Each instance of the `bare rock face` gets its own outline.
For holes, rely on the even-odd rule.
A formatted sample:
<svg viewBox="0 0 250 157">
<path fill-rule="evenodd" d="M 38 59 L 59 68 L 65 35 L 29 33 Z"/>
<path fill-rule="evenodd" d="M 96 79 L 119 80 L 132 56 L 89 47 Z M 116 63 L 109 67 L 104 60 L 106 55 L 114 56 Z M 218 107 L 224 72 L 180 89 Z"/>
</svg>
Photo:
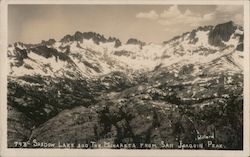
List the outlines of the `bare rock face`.
<svg viewBox="0 0 250 157">
<path fill-rule="evenodd" d="M 229 22 L 217 25 L 212 31 L 210 37 L 213 38 L 216 36 L 217 36 L 223 40 L 223 41 L 227 41 L 229 40 L 231 35 L 233 34 L 236 29 L 236 26 L 233 25 L 235 24 L 231 21 Z"/>
<path fill-rule="evenodd" d="M 8 147 L 11 148 L 15 148 L 18 143 L 16 142 L 29 141 L 30 136 L 32 131 L 32 127 L 34 126 L 34 121 L 28 117 L 22 112 L 18 111 L 15 107 L 13 107 L 10 105 L 8 105 L 8 136 L 7 134 L 8 140 Z"/>
<path fill-rule="evenodd" d="M 31 142 L 35 139 L 38 141 L 44 141 L 52 143 L 56 143 L 59 141 L 62 143 L 88 143 L 91 141 L 95 141 L 98 137 L 100 131 L 98 127 L 98 117 L 97 113 L 93 110 L 92 109 L 81 106 L 70 110 L 65 110 L 56 116 L 45 123 L 34 130 L 33 131 L 31 138 Z M 55 130 L 50 133 L 48 133 L 52 130 Z"/>
<path fill-rule="evenodd" d="M 222 43 L 225 42 L 229 41 L 230 38 L 233 34 L 237 28 L 237 26 L 231 21 L 229 21 L 229 22 L 221 24 L 216 25 L 213 30 L 210 31 L 209 36 L 209 43 L 212 45 L 217 46 L 221 46 L 225 45 Z"/>
</svg>

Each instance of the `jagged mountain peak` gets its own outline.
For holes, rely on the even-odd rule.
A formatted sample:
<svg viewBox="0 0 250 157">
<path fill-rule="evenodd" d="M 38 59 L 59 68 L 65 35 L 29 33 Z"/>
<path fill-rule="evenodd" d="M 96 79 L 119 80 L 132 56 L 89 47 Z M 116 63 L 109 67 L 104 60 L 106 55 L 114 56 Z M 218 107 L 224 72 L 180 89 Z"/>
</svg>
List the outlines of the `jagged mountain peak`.
<svg viewBox="0 0 250 157">
<path fill-rule="evenodd" d="M 176 36 L 169 40 L 164 42 L 163 44 L 168 45 L 172 45 L 170 46 L 175 47 L 177 46 L 177 50 L 179 51 L 183 51 L 190 52 L 197 51 L 197 48 L 202 48 L 208 49 L 206 48 L 213 50 L 224 49 L 231 46 L 235 47 L 238 51 L 243 51 L 243 41 L 244 35 L 242 26 L 236 24 L 232 21 L 231 21 L 213 26 L 209 25 L 205 26 L 201 26 L 189 32 L 184 33 L 180 36 Z M 178 48 L 179 46 L 180 48 L 179 50 Z"/>
<path fill-rule="evenodd" d="M 197 38 L 196 36 L 197 32 L 205 32 L 210 31 L 212 30 L 214 26 L 210 25 L 206 25 L 204 26 L 199 26 L 198 28 L 191 30 L 193 31 L 183 33 L 183 34 L 176 36 L 175 36 L 169 40 L 168 41 L 164 41 L 163 44 L 168 44 L 172 42 L 176 42 L 175 41 L 180 39 L 183 40 L 186 36 L 188 40 L 189 38 L 189 42 L 190 44 L 194 44 L 196 43 L 198 39 L 195 38 Z"/>
<path fill-rule="evenodd" d="M 129 40 L 125 43 L 128 44 L 132 44 L 139 45 L 143 46 L 147 44 L 146 43 L 141 41 L 142 40 L 139 40 L 135 38 L 132 38 L 128 39 Z"/>
<path fill-rule="evenodd" d="M 88 39 L 92 38 L 96 40 L 99 39 L 99 40 L 103 40 L 107 39 L 102 35 L 94 32 L 83 32 L 77 31 L 72 35 L 68 35 L 70 34 L 65 35 L 60 41 L 64 43 L 66 42 L 75 41 L 82 41 L 84 39 Z"/>
<path fill-rule="evenodd" d="M 50 46 L 56 43 L 56 40 L 54 39 L 50 39 L 46 41 L 44 40 L 41 41 L 41 44 L 45 45 L 49 45 Z"/>
<path fill-rule="evenodd" d="M 115 46 L 118 47 L 121 45 L 121 41 L 117 38 L 113 37 L 106 38 L 103 34 L 101 34 L 94 32 L 84 32 L 76 31 L 74 35 L 69 35 L 69 34 L 63 37 L 60 41 L 60 42 L 65 43 L 73 41 L 82 42 L 83 42 L 83 39 L 87 39 L 87 40 L 91 39 L 93 40 L 95 44 L 110 42 L 115 42 Z"/>
<path fill-rule="evenodd" d="M 232 20 L 228 22 L 216 25 L 209 33 L 209 42 L 211 45 L 218 46 L 224 46 L 224 43 L 222 42 L 226 42 L 229 41 L 232 34 L 236 31 L 237 27 Z"/>
</svg>

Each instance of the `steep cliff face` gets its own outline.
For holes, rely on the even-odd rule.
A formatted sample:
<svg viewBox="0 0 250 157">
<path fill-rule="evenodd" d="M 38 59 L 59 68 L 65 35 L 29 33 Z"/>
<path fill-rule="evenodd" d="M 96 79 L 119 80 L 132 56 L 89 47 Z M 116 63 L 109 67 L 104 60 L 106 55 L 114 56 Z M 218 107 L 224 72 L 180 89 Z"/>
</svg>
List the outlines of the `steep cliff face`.
<svg viewBox="0 0 250 157">
<path fill-rule="evenodd" d="M 204 149 L 242 149 L 243 145 L 243 67 L 244 53 L 239 51 L 243 49 L 243 29 L 231 22 L 213 26 L 204 26 L 185 33 L 161 44 L 147 44 L 136 39 L 130 39 L 126 44 L 122 44 L 119 39 L 111 37 L 107 38 L 97 33 L 91 32 L 83 33 L 78 31 L 73 35 L 66 35 L 60 41 L 50 40 L 35 44 L 16 43 L 8 47 L 8 54 L 10 70 L 8 78 L 8 146 L 14 147 L 13 141 L 30 141 L 56 142 L 85 143 L 90 144 L 91 141 L 102 143 L 105 141 L 115 145 L 122 143 L 134 143 L 138 149 L 147 147 L 140 147 L 140 143 L 154 143 L 159 144 L 163 141 L 173 143 L 176 149 L 180 141 L 184 143 L 204 143 Z M 223 148 L 212 148 L 207 145 L 208 140 L 222 144 Z M 202 139 L 196 139 L 200 135 L 212 135 L 216 138 Z"/>
<path fill-rule="evenodd" d="M 241 31 L 243 31 L 241 26 L 239 26 L 235 25 L 232 21 L 229 21 L 229 22 L 221 24 L 218 25 L 214 27 L 215 28 L 211 30 L 209 34 L 209 42 L 211 45 L 218 46 L 224 46 L 226 42 L 227 42 L 232 38 L 243 38 L 243 35 Z M 237 29 L 240 32 L 236 32 Z"/>
<path fill-rule="evenodd" d="M 211 38 L 211 43 L 215 44 L 214 43 L 213 40 L 217 38 L 221 39 L 223 41 L 228 41 L 233 33 L 234 33 L 237 27 L 236 27 L 232 21 L 222 24 L 220 24 L 216 26 L 215 27 L 210 33 L 209 36 L 210 40 Z"/>
</svg>

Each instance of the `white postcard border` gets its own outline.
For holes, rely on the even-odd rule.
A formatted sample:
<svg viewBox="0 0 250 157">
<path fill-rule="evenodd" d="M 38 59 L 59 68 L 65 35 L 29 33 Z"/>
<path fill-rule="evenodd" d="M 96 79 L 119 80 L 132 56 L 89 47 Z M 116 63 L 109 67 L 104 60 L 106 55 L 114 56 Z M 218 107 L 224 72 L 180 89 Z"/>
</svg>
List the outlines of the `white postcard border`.
<svg viewBox="0 0 250 157">
<path fill-rule="evenodd" d="M 25 157 L 30 156 L 80 156 L 96 157 L 98 156 L 109 157 L 119 157 L 132 156 L 136 157 L 169 156 L 200 156 L 204 157 L 208 156 L 212 157 L 225 156 L 229 157 L 230 156 L 234 157 L 243 156 L 249 156 L 249 151 L 250 147 L 249 143 L 250 139 L 249 132 L 249 118 L 249 99 L 250 93 L 249 89 L 250 79 L 249 75 L 250 71 L 249 64 L 249 1 L 245 0 L 234 1 L 234 0 L 227 1 L 203 0 L 132 0 L 70 0 L 72 1 L 66 0 L 2 0 L 1 3 L 1 28 L 0 26 L 1 32 L 0 41 L 1 45 L 0 62 L 0 73 L 0 82 L 1 86 L 0 95 L 1 99 L 0 103 L 1 115 L 0 113 L 1 125 L 1 134 L 0 138 L 1 142 L 0 156 L 21 156 Z M 143 4 L 147 5 L 170 4 L 178 4 L 195 5 L 193 4 L 202 5 L 244 5 L 244 51 L 245 55 L 244 76 L 244 132 L 244 147 L 243 151 L 219 150 L 121 150 L 99 149 L 93 149 L 95 150 L 87 149 L 88 150 L 80 149 L 13 149 L 7 148 L 7 78 L 8 71 L 7 58 L 7 36 L 8 28 L 7 17 L 8 10 L 7 6 L 11 4 L 100 4 L 104 5 L 109 4 Z"/>
</svg>

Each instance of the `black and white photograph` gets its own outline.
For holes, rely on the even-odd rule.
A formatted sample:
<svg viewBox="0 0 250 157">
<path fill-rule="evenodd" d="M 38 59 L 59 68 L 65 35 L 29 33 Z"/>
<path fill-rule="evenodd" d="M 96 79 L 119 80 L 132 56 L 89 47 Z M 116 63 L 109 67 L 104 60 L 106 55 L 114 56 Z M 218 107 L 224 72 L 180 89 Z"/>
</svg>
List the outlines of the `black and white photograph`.
<svg viewBox="0 0 250 157">
<path fill-rule="evenodd" d="M 245 110 L 249 107 L 246 86 L 250 80 L 245 80 L 248 76 L 249 64 L 246 60 L 249 48 L 245 41 L 246 32 L 245 9 L 244 3 L 197 4 L 143 3 L 128 4 L 124 3 L 117 3 L 41 4 L 7 4 L 7 33 L 5 52 L 0 52 L 6 55 L 6 103 L 4 107 L 6 111 L 6 149 L 17 150 L 79 150 L 83 153 L 88 150 L 141 151 L 145 150 L 150 151 L 158 150 L 163 153 L 167 151 L 203 150 L 212 151 L 232 151 L 243 152 L 246 148 L 249 139 L 245 133 L 249 126 L 248 122 L 249 112 Z"/>
</svg>

